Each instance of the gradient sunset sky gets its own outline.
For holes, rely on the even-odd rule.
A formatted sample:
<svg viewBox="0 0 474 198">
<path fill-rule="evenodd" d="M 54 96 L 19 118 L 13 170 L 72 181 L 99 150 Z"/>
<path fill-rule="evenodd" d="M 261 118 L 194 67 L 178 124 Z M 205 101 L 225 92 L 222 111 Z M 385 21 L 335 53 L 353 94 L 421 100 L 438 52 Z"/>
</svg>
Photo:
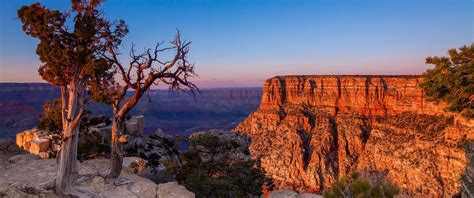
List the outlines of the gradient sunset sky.
<svg viewBox="0 0 474 198">
<path fill-rule="evenodd" d="M 311 1 L 293 0 L 159 0 L 107 0 L 102 6 L 107 18 L 112 20 L 123 19 L 128 24 L 130 32 L 124 40 L 122 51 L 127 52 L 133 41 L 138 49 L 154 46 L 155 42 L 172 40 L 176 28 L 181 29 L 182 37 L 193 42 L 191 46 L 190 59 L 195 62 L 199 78 L 195 81 L 202 87 L 253 87 L 262 86 L 264 79 L 277 75 L 304 74 L 420 74 L 429 67 L 424 64 L 425 56 L 445 55 L 447 50 L 474 42 L 474 0 L 315 0 Z M 16 17 L 16 10 L 23 5 L 28 5 L 38 1 L 22 0 L 0 0 L 0 82 L 43 82 L 37 72 L 40 63 L 35 52 L 37 41 L 22 32 L 20 22 Z M 42 0 L 41 3 L 49 8 L 67 10 L 70 6 L 69 0 Z"/>
</svg>

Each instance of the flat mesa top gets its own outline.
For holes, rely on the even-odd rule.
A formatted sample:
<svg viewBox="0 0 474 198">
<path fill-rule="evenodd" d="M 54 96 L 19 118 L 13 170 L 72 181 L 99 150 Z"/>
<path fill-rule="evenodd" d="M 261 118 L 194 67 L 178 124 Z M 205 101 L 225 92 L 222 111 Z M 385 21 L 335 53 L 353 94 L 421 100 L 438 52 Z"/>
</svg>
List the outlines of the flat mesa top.
<svg viewBox="0 0 474 198">
<path fill-rule="evenodd" d="M 271 78 L 292 77 L 374 77 L 393 78 L 419 78 L 423 76 L 421 75 L 284 75 L 280 76 L 275 76 Z"/>
</svg>

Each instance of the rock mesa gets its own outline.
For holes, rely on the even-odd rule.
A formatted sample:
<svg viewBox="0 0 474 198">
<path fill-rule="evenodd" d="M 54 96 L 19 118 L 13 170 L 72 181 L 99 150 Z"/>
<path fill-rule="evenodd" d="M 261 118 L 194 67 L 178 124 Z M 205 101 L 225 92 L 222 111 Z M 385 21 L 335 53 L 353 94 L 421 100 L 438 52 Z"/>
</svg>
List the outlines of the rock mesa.
<svg viewBox="0 0 474 198">
<path fill-rule="evenodd" d="M 327 189 L 336 181 L 352 171 L 357 170 L 375 181 L 380 178 L 391 181 L 400 187 L 402 195 L 411 196 L 446 196 L 458 194 L 461 189 L 461 175 L 465 172 L 468 161 L 463 143 L 474 140 L 472 123 L 456 115 L 444 112 L 442 104 L 438 105 L 426 101 L 426 97 L 419 85 L 422 81 L 421 76 L 282 76 L 269 79 L 265 81 L 260 108 L 233 130 L 249 135 L 251 139 L 250 150 L 253 156 L 261 158 L 262 166 L 268 175 L 275 181 L 276 189 L 285 189 L 303 192 L 322 192 Z"/>
</svg>

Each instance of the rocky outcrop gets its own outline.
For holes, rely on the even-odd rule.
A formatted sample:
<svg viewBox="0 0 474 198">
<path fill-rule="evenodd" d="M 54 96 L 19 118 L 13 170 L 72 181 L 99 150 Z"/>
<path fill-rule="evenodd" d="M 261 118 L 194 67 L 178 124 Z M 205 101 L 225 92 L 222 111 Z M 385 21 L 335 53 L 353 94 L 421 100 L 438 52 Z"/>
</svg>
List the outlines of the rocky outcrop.
<svg viewBox="0 0 474 198">
<path fill-rule="evenodd" d="M 277 189 L 287 189 L 303 192 L 322 192 L 327 189 L 337 180 L 354 170 L 358 170 L 374 179 L 383 178 L 395 183 L 402 189 L 402 194 L 413 195 L 447 196 L 457 194 L 461 188 L 460 179 L 467 163 L 464 151 L 459 145 L 464 142 L 474 140 L 472 121 L 467 121 L 460 117 L 443 111 L 443 106 L 426 102 L 423 90 L 418 87 L 422 80 L 419 76 L 286 76 L 272 78 L 265 81 L 261 104 L 259 109 L 238 125 L 234 130 L 251 136 L 250 151 L 254 157 L 260 157 L 262 166 L 269 176 L 273 178 Z"/>
<path fill-rule="evenodd" d="M 143 136 L 137 137 L 129 141 L 125 144 L 123 146 L 126 155 L 131 156 L 137 156 L 146 160 L 149 168 L 147 172 L 156 173 L 157 171 L 164 170 L 164 162 L 169 160 L 173 162 L 178 161 L 179 151 L 178 138 L 174 136 L 165 134 L 160 131 L 162 130 L 157 130 L 156 134 L 148 136 Z"/>
<path fill-rule="evenodd" d="M 44 158 L 47 158 L 48 154 L 48 150 L 49 151 L 53 150 L 52 145 L 52 141 L 50 137 L 43 131 L 36 129 L 38 128 L 32 128 L 34 129 L 24 131 L 16 135 L 16 143 L 18 147 L 33 154 L 39 155 Z"/>
<path fill-rule="evenodd" d="M 76 182 L 79 187 L 94 193 L 96 197 L 134 197 L 165 198 L 170 197 L 193 198 L 194 194 L 176 183 L 156 184 L 150 180 L 141 177 L 135 174 L 128 168 L 123 169 L 120 177 L 111 181 L 106 181 L 98 174 L 105 172 L 109 167 L 109 161 L 105 159 L 96 159 L 78 163 L 79 172 L 79 176 Z M 58 197 L 52 191 L 44 190 L 39 187 L 40 184 L 49 180 L 56 174 L 56 160 L 52 159 L 43 159 L 31 154 L 25 154 L 18 156 L 13 156 L 14 160 L 0 165 L 0 197 Z"/>
<path fill-rule="evenodd" d="M 248 137 L 244 135 L 230 131 L 216 130 L 210 130 L 208 131 L 204 131 L 192 133 L 189 137 L 190 144 L 188 150 L 188 151 L 195 152 L 199 154 L 199 156 L 203 162 L 216 161 L 221 161 L 231 159 L 248 160 L 252 159 L 249 152 L 248 147 L 250 142 Z"/>
<path fill-rule="evenodd" d="M 55 152 L 59 150 L 59 145 L 55 143 L 54 138 L 51 134 L 46 131 L 37 129 L 38 128 L 33 128 L 16 134 L 16 143 L 18 147 L 33 154 L 38 155 L 43 158 L 48 158 L 52 157 Z M 91 136 L 98 137 L 97 143 L 109 145 L 111 137 L 111 129 L 110 122 L 107 122 L 105 116 L 97 116 L 87 120 L 88 124 L 92 124 L 92 126 L 87 126 L 81 133 L 79 140 L 79 144 L 84 143 L 91 140 Z M 144 116 L 132 116 L 125 121 L 125 129 L 124 133 L 131 138 L 139 137 L 143 135 L 144 125 Z"/>
<path fill-rule="evenodd" d="M 193 193 L 189 191 L 183 186 L 180 185 L 176 182 L 167 182 L 169 183 L 159 184 L 158 187 L 157 192 L 158 198 L 193 198 L 195 197 L 194 193 Z"/>
</svg>

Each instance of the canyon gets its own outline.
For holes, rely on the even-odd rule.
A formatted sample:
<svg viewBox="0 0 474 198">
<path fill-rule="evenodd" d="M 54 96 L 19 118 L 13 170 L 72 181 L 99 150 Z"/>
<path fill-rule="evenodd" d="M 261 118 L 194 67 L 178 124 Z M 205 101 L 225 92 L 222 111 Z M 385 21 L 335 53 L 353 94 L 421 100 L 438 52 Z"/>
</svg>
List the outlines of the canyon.
<svg viewBox="0 0 474 198">
<path fill-rule="evenodd" d="M 190 135 L 192 132 L 211 129 L 218 129 L 229 130 L 233 128 L 241 121 L 258 108 L 262 92 L 261 88 L 216 88 L 212 89 L 203 89 L 194 96 L 189 93 L 175 92 L 171 92 L 167 90 L 150 90 L 130 113 L 130 115 L 145 115 L 144 128 L 145 134 L 153 134 L 159 128 L 165 132 L 171 134 Z M 0 126 L 0 138 L 13 138 L 19 132 L 30 129 L 38 124 L 38 115 L 42 112 L 42 108 L 45 102 L 59 98 L 59 88 L 45 83 L 0 83 Z M 105 115 L 110 117 L 112 113 L 112 107 L 107 105 L 91 102 L 87 106 L 92 115 Z"/>
<path fill-rule="evenodd" d="M 462 184 L 461 179 L 472 159 L 472 153 L 468 153 L 465 145 L 474 140 L 474 123 L 457 115 L 443 111 L 444 105 L 428 102 L 420 86 L 423 79 L 419 76 L 276 76 L 265 81 L 260 107 L 233 130 L 250 136 L 251 142 L 249 150 L 255 158 L 259 158 L 266 174 L 272 178 L 276 189 L 294 190 L 300 192 L 314 192 L 321 193 L 328 189 L 333 183 L 354 171 L 359 172 L 374 182 L 382 180 L 393 183 L 400 188 L 402 196 L 419 196 L 442 197 L 457 195 L 461 192 Z"/>
</svg>

